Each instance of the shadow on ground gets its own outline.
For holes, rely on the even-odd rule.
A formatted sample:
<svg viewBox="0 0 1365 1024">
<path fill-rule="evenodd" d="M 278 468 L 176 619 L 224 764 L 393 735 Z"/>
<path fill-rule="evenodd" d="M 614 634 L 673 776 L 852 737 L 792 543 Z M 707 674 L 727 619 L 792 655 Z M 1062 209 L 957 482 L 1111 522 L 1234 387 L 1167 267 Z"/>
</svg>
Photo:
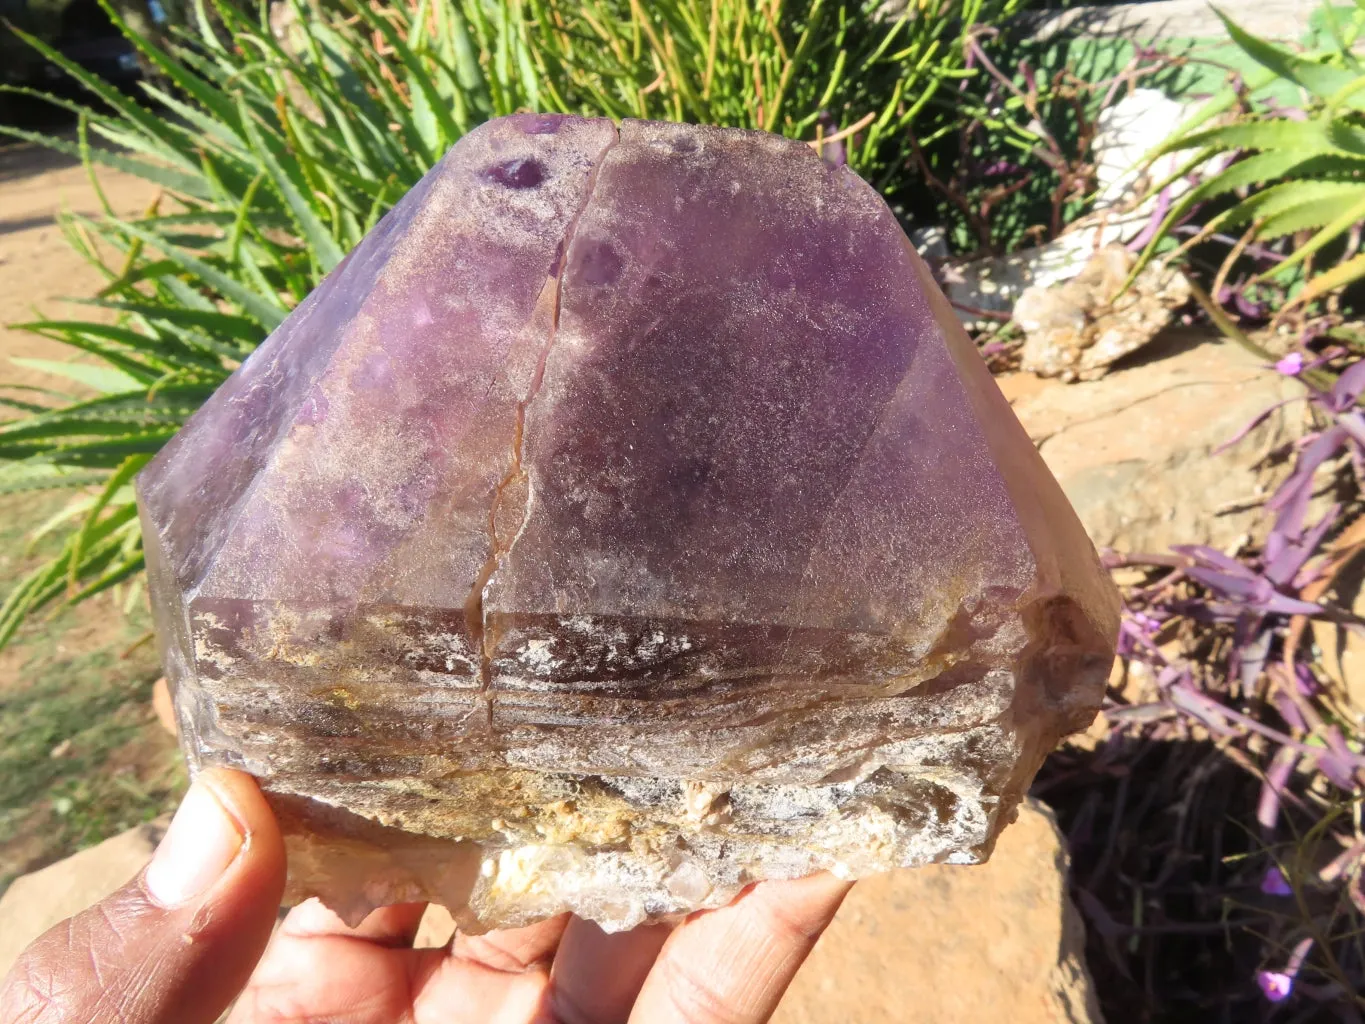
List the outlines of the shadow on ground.
<svg viewBox="0 0 1365 1024">
<path fill-rule="evenodd" d="M 1264 895 L 1259 887 L 1271 860 L 1265 839 L 1253 832 L 1261 783 L 1210 742 L 1166 741 L 1114 736 L 1091 751 L 1066 746 L 1049 760 L 1034 787 L 1035 794 L 1054 809 L 1072 854 L 1072 897 L 1086 919 L 1088 964 L 1094 977 L 1107 1024 L 1193 1023 L 1216 1024 L 1263 1020 L 1270 1007 L 1253 982 L 1257 969 L 1279 965 L 1300 933 L 1301 908 L 1293 897 Z M 1318 1020 L 1292 1014 L 1284 1020 Z M 1348 1020 L 1330 1012 L 1323 1020 Z"/>
</svg>

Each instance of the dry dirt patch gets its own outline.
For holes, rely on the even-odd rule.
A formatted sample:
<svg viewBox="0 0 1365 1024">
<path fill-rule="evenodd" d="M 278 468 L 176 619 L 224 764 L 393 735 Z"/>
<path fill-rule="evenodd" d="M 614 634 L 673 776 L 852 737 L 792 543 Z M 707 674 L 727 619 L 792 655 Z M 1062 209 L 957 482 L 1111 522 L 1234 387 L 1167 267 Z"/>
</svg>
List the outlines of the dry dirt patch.
<svg viewBox="0 0 1365 1024">
<path fill-rule="evenodd" d="M 157 726 L 149 704 L 151 685 L 158 672 L 154 647 L 145 641 L 150 626 L 138 594 L 128 615 L 118 603 L 129 596 L 126 590 L 29 622 L 0 657 L 0 889 L 13 877 L 161 813 L 179 790 L 182 775 L 171 742 Z M 104 311 L 62 303 L 62 297 L 91 297 L 104 278 L 67 245 L 56 219 L 63 209 L 96 215 L 101 207 L 84 169 L 35 146 L 0 147 L 0 381 L 67 389 L 69 382 L 11 363 L 12 357 L 67 361 L 77 354 L 61 345 L 3 326 L 36 316 L 89 318 Z M 0 496 L 0 596 L 56 550 L 55 538 L 31 544 L 32 532 L 73 498 L 71 491 L 56 491 Z M 142 211 L 155 196 L 155 187 L 127 175 L 101 171 L 100 181 L 113 208 L 122 215 Z"/>
</svg>

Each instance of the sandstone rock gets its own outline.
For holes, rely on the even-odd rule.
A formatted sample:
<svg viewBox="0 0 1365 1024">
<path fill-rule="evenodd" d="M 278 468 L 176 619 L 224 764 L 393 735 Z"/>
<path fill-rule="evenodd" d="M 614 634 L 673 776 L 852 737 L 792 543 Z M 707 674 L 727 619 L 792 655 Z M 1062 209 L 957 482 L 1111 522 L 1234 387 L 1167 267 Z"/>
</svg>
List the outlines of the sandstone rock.
<svg viewBox="0 0 1365 1024">
<path fill-rule="evenodd" d="M 158 822 L 139 826 L 40 870 L 16 879 L 0 898 L 0 976 L 4 975 L 24 948 L 58 922 L 80 912 L 124 885 L 145 866 L 165 830 L 165 822 Z"/>
<path fill-rule="evenodd" d="M 1259 505 L 1283 473 L 1283 464 L 1268 464 L 1266 456 L 1302 435 L 1304 408 L 1299 402 L 1280 409 L 1235 446 L 1217 455 L 1213 452 L 1261 412 L 1280 401 L 1301 396 L 1302 386 L 1270 369 L 1233 344 L 1182 331 L 1155 342 L 1144 363 L 1123 368 L 1097 381 L 1067 385 L 1023 373 L 1004 376 L 998 381 L 1097 545 L 1128 551 L 1162 552 L 1175 543 L 1204 543 L 1222 549 L 1248 534 L 1258 525 Z"/>
<path fill-rule="evenodd" d="M 174 736 L 178 734 L 178 730 L 173 703 L 166 678 L 162 676 L 154 682 L 152 697 L 152 707 L 158 722 L 170 735 Z"/>
<path fill-rule="evenodd" d="M 962 869 L 939 866 L 893 873 L 859 881 L 789 990 L 773 1019 L 779 1024 L 1103 1024 L 1084 959 L 1084 926 L 1067 893 L 1067 857 L 1064 841 L 1048 808 L 1032 799 L 1021 806 L 1019 820 L 1002 834 L 995 857 L 986 865 Z"/>
<path fill-rule="evenodd" d="M 756 132 L 520 114 L 467 134 L 194 416 L 138 478 L 151 595 L 184 746 L 192 765 L 242 766 L 260 777 L 290 839 L 291 899 L 316 894 L 353 921 L 383 902 L 442 901 L 469 927 L 518 925 L 570 910 L 616 930 L 726 902 L 747 882 L 830 869 L 853 877 L 897 866 L 982 860 L 1056 740 L 1094 717 L 1113 652 L 1118 596 L 1061 494 L 883 199 L 846 167 L 831 167 L 804 144 Z"/>
<path fill-rule="evenodd" d="M 1030 287 L 1020 295 L 1012 315 L 1026 335 L 1021 354 L 1021 369 L 1047 377 L 1060 377 L 1065 381 L 1097 379 L 1111 364 L 1147 344 L 1170 323 L 1173 312 L 1188 301 L 1191 295 L 1188 279 L 1177 269 L 1156 263 L 1148 265 L 1120 295 L 1136 260 L 1123 245 L 1111 244 L 1098 251 L 1075 278 L 1053 287 Z"/>
<path fill-rule="evenodd" d="M 1348 710 L 1358 724 L 1365 724 L 1365 639 L 1357 627 L 1316 619 L 1311 622 L 1312 635 L 1320 653 L 1319 664 L 1336 684 Z M 1365 618 L 1365 558 L 1357 556 L 1343 568 L 1326 594 L 1335 605 L 1349 609 L 1356 616 Z"/>
</svg>

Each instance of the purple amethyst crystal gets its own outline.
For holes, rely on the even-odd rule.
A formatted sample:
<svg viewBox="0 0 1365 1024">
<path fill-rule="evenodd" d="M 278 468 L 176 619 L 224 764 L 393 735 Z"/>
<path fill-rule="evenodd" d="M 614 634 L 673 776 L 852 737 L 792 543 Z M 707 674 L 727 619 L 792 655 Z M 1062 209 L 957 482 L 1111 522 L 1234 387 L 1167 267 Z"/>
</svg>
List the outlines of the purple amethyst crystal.
<svg viewBox="0 0 1365 1024">
<path fill-rule="evenodd" d="M 381 903 L 428 899 L 447 904 L 468 927 L 519 924 L 569 909 L 615 929 L 725 902 L 748 881 L 829 869 L 853 875 L 900 866 L 985 858 L 1051 746 L 1094 716 L 1113 651 L 1118 599 L 1073 513 L 887 207 L 850 169 L 828 166 L 809 146 L 764 134 L 680 125 L 521 115 L 488 123 L 462 140 L 247 361 L 141 475 L 138 485 L 158 631 L 190 765 L 230 764 L 259 776 L 290 837 L 292 894 L 318 894 L 353 920 Z"/>
</svg>

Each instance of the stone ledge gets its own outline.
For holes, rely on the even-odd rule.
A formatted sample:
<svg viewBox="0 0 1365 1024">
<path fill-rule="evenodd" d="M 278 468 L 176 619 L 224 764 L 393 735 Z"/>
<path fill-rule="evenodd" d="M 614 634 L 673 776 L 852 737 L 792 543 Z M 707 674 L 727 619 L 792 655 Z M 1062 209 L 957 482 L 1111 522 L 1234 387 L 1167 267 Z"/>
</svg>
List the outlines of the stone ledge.
<svg viewBox="0 0 1365 1024">
<path fill-rule="evenodd" d="M 24 948 L 54 925 L 85 909 L 124 885 L 145 866 L 166 828 L 166 820 L 139 826 L 37 871 L 17 878 L 0 898 L 0 976 L 6 974 Z"/>
<path fill-rule="evenodd" d="M 1033 39 L 1044 40 L 1067 34 L 1089 38 L 1136 38 L 1148 40 L 1173 39 L 1226 38 L 1226 30 L 1207 0 L 1156 0 L 1156 2 L 1122 4 L 1104 7 L 1080 7 L 1065 11 L 1026 15 L 1026 23 L 1031 24 Z M 1308 31 L 1310 15 L 1320 6 L 1319 0 L 1259 0 L 1254 4 L 1240 5 L 1233 14 L 1238 24 L 1252 34 L 1278 40 L 1298 40 Z"/>
</svg>

